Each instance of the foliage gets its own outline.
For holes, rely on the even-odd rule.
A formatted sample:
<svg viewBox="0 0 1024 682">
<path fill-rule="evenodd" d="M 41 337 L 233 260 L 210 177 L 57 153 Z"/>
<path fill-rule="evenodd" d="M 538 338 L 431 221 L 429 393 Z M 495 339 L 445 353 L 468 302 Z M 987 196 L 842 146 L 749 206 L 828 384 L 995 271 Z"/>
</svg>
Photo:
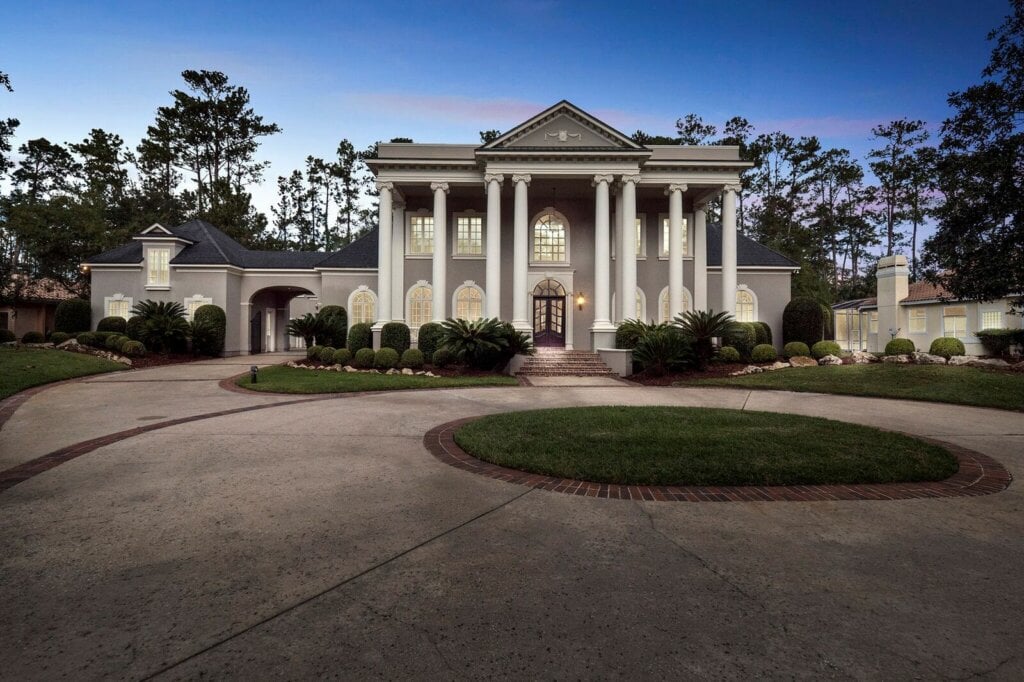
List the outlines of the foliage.
<svg viewBox="0 0 1024 682">
<path fill-rule="evenodd" d="M 319 353 L 322 347 L 314 344 L 306 347 L 306 356 L 307 360 L 315 360 L 319 357 Z"/>
<path fill-rule="evenodd" d="M 355 355 L 362 349 L 372 347 L 372 332 L 370 324 L 366 323 L 358 323 L 351 326 L 348 333 L 347 346 L 350 351 Z"/>
<path fill-rule="evenodd" d="M 390 348 L 401 354 L 411 346 L 410 328 L 405 323 L 399 322 L 388 322 L 383 325 L 381 332 L 381 339 L 380 344 L 381 348 Z"/>
<path fill-rule="evenodd" d="M 17 337 L 13 331 L 9 329 L 4 328 L 0 328 L 0 343 L 6 343 L 15 341 Z"/>
<path fill-rule="evenodd" d="M 732 315 L 724 311 L 716 313 L 712 310 L 706 311 L 688 311 L 679 315 L 674 319 L 672 324 L 680 329 L 684 335 L 690 338 L 693 342 L 695 352 L 697 369 L 704 370 L 712 356 L 713 350 L 713 339 L 726 337 L 731 333 L 734 323 Z"/>
<path fill-rule="evenodd" d="M 74 333 L 91 330 L 91 307 L 90 302 L 82 299 L 71 299 L 60 302 L 56 308 L 54 322 L 54 330 L 69 333 Z"/>
<path fill-rule="evenodd" d="M 885 355 L 901 355 L 910 354 L 916 351 L 916 347 L 913 341 L 905 338 L 894 338 L 887 343 L 884 350 Z"/>
<path fill-rule="evenodd" d="M 121 333 L 126 333 L 127 327 L 127 321 L 123 318 L 119 316 L 109 316 L 101 319 L 97 325 L 97 331 L 105 331 Z"/>
<path fill-rule="evenodd" d="M 130 340 L 122 345 L 121 351 L 125 356 L 132 357 L 143 357 L 146 353 L 146 349 L 143 343 L 138 341 Z"/>
<path fill-rule="evenodd" d="M 752 323 L 754 326 L 757 342 L 757 344 L 772 344 L 773 341 L 771 327 L 765 322 L 758 321 Z"/>
<path fill-rule="evenodd" d="M 91 347 L 95 347 L 99 342 L 99 338 L 95 332 L 82 332 L 76 335 L 76 339 L 79 344 Z"/>
<path fill-rule="evenodd" d="M 336 364 L 344 366 L 349 364 L 353 358 L 350 350 L 346 348 L 339 348 L 334 352 L 332 360 L 334 364 Z"/>
<path fill-rule="evenodd" d="M 749 358 L 754 347 L 757 343 L 756 329 L 754 323 L 746 323 L 738 322 L 733 324 L 732 328 L 723 338 L 723 343 L 730 345 L 737 349 L 744 360 Z"/>
<path fill-rule="evenodd" d="M 785 343 L 799 341 L 811 346 L 824 338 L 824 316 L 820 302 L 808 297 L 794 297 L 786 306 L 783 313 L 783 339 Z"/>
<path fill-rule="evenodd" d="M 376 351 L 374 359 L 374 367 L 386 370 L 395 368 L 399 361 L 399 355 L 397 351 L 389 347 L 383 347 Z"/>
<path fill-rule="evenodd" d="M 182 304 L 175 302 L 158 302 L 147 300 L 135 305 L 132 311 L 143 319 L 140 328 L 139 340 L 148 348 L 156 352 L 181 352 L 185 347 L 186 339 L 190 330 L 185 317 L 185 311 Z"/>
<path fill-rule="evenodd" d="M 1024 345 L 1024 330 L 1004 328 L 1006 329 L 990 329 L 982 330 L 976 333 L 983 346 L 990 355 L 996 357 L 1007 355 L 1014 345 Z"/>
<path fill-rule="evenodd" d="M 458 361 L 465 362 L 480 369 L 493 369 L 507 351 L 509 346 L 508 330 L 495 318 L 485 318 L 473 321 L 449 318 L 442 324 L 443 330 L 440 347 L 451 352 Z"/>
<path fill-rule="evenodd" d="M 786 343 L 783 349 L 783 354 L 785 358 L 800 357 L 810 357 L 811 350 L 805 343 L 797 341 Z"/>
<path fill-rule="evenodd" d="M 320 336 L 322 336 L 324 331 L 324 322 L 322 318 L 312 313 L 307 313 L 301 317 L 291 319 L 286 328 L 287 335 L 302 338 L 307 348 L 308 349 L 315 345 Z"/>
<path fill-rule="evenodd" d="M 50 335 L 49 341 L 55 345 L 58 345 L 70 339 L 71 335 L 67 333 L 63 332 L 55 332 Z"/>
<path fill-rule="evenodd" d="M 115 352 L 119 352 L 121 347 L 129 339 L 122 335 L 113 333 L 106 338 L 105 345 L 107 349 Z"/>
<path fill-rule="evenodd" d="M 963 343 L 959 339 L 951 337 L 938 337 L 932 341 L 929 351 L 930 354 L 942 356 L 948 360 L 951 356 L 961 356 L 965 355 L 965 348 Z"/>
<path fill-rule="evenodd" d="M 125 334 L 134 340 L 139 340 L 140 337 L 143 320 L 140 316 L 134 315 L 127 320 L 126 325 Z"/>
<path fill-rule="evenodd" d="M 354 354 L 352 363 L 354 367 L 362 369 L 367 369 L 373 366 L 375 358 L 375 354 L 372 348 L 364 347 L 357 350 Z"/>
<path fill-rule="evenodd" d="M 812 358 L 819 360 L 824 357 L 830 355 L 838 357 L 842 352 L 839 344 L 833 341 L 820 341 L 811 346 L 810 350 Z"/>
<path fill-rule="evenodd" d="M 758 344 L 753 349 L 751 353 L 751 360 L 756 363 L 762 363 L 775 362 L 777 358 L 777 354 L 775 348 L 769 344 Z"/>
<path fill-rule="evenodd" d="M 331 346 L 320 346 L 317 353 L 316 358 L 319 362 L 326 364 L 334 364 L 334 353 L 338 350 Z"/>
<path fill-rule="evenodd" d="M 725 363 L 737 363 L 741 362 L 741 356 L 738 350 L 731 346 L 723 346 L 719 348 L 717 356 L 718 361 Z"/>
<path fill-rule="evenodd" d="M 317 315 L 322 321 L 322 330 L 318 339 L 321 343 L 339 348 L 345 347 L 348 327 L 347 313 L 344 307 L 336 305 L 328 305 L 320 309 Z"/>
<path fill-rule="evenodd" d="M 400 363 L 401 367 L 411 369 L 417 370 L 422 368 L 424 364 L 424 353 L 417 348 L 410 348 L 403 352 L 401 356 Z"/>
<path fill-rule="evenodd" d="M 430 322 L 421 326 L 418 331 L 417 343 L 417 347 L 422 351 L 425 358 L 431 358 L 438 347 L 440 340 L 444 333 L 442 325 L 434 322 Z"/>
<path fill-rule="evenodd" d="M 206 304 L 197 308 L 194 313 L 191 334 L 193 351 L 199 354 L 215 357 L 220 355 L 224 349 L 227 319 L 224 310 L 218 306 L 211 304 Z"/>
<path fill-rule="evenodd" d="M 435 367 L 440 369 L 451 365 L 456 359 L 452 351 L 444 347 L 440 347 L 435 351 L 431 357 L 431 364 Z"/>
<path fill-rule="evenodd" d="M 643 371 L 659 377 L 670 371 L 677 371 L 692 365 L 694 361 L 693 342 L 678 329 L 665 324 L 649 331 L 639 338 L 632 354 L 633 359 L 642 366 Z"/>
<path fill-rule="evenodd" d="M 628 319 L 621 322 L 617 327 L 615 337 L 616 348 L 630 350 L 635 349 L 641 337 L 660 327 L 658 323 L 648 322 L 638 319 Z"/>
<path fill-rule="evenodd" d="M 41 332 L 35 331 L 27 331 L 22 337 L 21 342 L 27 344 L 37 344 L 45 342 L 45 337 Z"/>
</svg>

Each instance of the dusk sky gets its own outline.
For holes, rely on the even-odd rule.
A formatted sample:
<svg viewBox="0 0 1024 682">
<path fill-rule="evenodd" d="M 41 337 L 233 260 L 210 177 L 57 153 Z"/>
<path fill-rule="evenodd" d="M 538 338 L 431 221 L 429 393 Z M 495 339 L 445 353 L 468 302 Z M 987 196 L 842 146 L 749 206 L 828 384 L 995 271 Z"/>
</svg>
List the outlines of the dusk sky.
<svg viewBox="0 0 1024 682">
<path fill-rule="evenodd" d="M 674 134 L 674 120 L 692 111 L 717 124 L 734 115 L 745 115 L 760 132 L 780 129 L 794 135 L 817 134 L 826 146 L 844 146 L 860 156 L 870 147 L 870 127 L 901 116 L 926 119 L 934 131 L 947 115 L 946 94 L 978 81 L 992 46 L 984 38 L 1010 10 L 1005 0 L 853 2 L 565 2 L 545 1 L 421 3 L 371 2 L 34 2 L 8 3 L 0 27 L 0 70 L 10 74 L 15 94 L 0 93 L 0 116 L 16 116 L 22 121 L 15 144 L 41 135 L 60 142 L 81 140 L 93 126 L 118 133 L 134 148 L 159 107 L 170 102 L 168 91 L 181 86 L 182 69 L 219 69 L 250 90 L 255 110 L 285 130 L 264 143 L 260 156 L 273 164 L 255 198 L 265 212 L 275 198 L 275 177 L 301 165 L 306 154 L 331 157 L 339 139 L 347 136 L 360 150 L 375 140 L 407 135 L 419 142 L 476 142 L 479 129 L 506 129 L 564 97 L 629 134 L 639 128 L 653 134 Z"/>
</svg>

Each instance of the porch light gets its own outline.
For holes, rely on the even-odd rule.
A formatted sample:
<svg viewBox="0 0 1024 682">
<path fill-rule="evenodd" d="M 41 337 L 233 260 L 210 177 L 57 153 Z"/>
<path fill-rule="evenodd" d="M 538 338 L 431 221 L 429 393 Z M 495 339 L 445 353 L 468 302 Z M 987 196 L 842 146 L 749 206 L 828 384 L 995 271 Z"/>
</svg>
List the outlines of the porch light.
<svg viewBox="0 0 1024 682">
<path fill-rule="evenodd" d="M 579 310 L 582 310 L 585 302 L 585 297 L 583 291 L 577 293 L 576 297 L 576 301 Z"/>
</svg>

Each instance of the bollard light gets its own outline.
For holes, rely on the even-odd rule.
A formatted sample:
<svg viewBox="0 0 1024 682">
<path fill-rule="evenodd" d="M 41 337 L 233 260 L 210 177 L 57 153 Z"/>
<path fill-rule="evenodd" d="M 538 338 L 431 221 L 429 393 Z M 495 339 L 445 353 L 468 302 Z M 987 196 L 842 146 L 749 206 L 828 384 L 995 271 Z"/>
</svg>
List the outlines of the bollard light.
<svg viewBox="0 0 1024 682">
<path fill-rule="evenodd" d="M 258 368 L 256 365 L 252 365 L 250 368 L 251 383 L 254 384 L 258 382 Z"/>
</svg>

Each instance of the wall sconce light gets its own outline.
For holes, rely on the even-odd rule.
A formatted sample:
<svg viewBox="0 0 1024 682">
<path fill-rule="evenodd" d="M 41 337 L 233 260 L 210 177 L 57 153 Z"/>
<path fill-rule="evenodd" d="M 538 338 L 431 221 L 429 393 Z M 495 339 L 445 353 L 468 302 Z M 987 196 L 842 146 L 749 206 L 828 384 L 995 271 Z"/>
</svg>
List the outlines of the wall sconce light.
<svg viewBox="0 0 1024 682">
<path fill-rule="evenodd" d="M 585 302 L 585 297 L 583 291 L 577 293 L 576 297 L 576 301 L 579 310 L 582 310 Z"/>
</svg>

